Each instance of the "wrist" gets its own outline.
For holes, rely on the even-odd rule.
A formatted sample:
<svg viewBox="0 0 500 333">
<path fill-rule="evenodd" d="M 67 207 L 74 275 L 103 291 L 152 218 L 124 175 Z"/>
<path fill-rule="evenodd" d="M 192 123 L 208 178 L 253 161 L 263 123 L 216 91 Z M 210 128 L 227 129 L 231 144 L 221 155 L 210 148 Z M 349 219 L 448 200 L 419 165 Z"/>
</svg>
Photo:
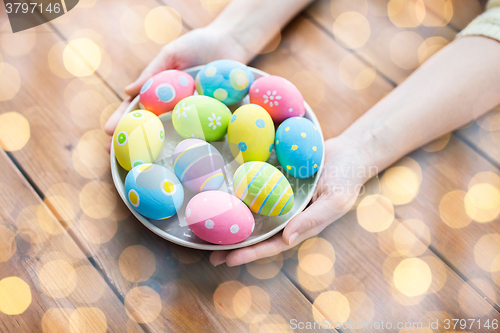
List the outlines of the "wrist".
<svg viewBox="0 0 500 333">
<path fill-rule="evenodd" d="M 214 42 L 214 46 L 225 53 L 224 57 L 230 59 L 236 60 L 246 64 L 256 55 L 252 51 L 245 46 L 245 44 L 231 28 L 216 20 L 203 28 L 205 32 Z"/>
</svg>

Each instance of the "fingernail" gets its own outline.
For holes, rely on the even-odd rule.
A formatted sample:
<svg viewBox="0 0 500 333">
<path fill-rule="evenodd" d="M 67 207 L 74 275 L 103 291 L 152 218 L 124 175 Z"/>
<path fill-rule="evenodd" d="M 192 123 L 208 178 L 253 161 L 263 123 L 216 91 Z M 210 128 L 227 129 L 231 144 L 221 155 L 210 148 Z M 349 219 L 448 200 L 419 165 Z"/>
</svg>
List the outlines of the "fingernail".
<svg viewBox="0 0 500 333">
<path fill-rule="evenodd" d="M 289 238 L 289 245 L 291 246 L 297 238 L 299 235 L 299 233 L 297 232 L 293 233 Z"/>
<path fill-rule="evenodd" d="M 226 261 L 221 261 L 223 262 L 216 263 L 212 263 L 213 266 L 216 267 L 224 263 Z"/>
</svg>

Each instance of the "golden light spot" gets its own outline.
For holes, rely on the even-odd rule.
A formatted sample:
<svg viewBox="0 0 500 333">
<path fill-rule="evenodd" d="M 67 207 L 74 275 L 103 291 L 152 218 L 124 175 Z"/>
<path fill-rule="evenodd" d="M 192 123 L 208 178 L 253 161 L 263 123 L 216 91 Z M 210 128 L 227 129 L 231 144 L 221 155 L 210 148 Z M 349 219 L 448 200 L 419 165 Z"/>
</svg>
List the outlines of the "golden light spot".
<svg viewBox="0 0 500 333">
<path fill-rule="evenodd" d="M 63 57 L 63 53 L 66 46 L 66 42 L 61 41 L 54 44 L 48 54 L 48 62 L 50 70 L 57 76 L 61 78 L 67 78 L 74 77 L 66 69 L 64 66 Z"/>
<path fill-rule="evenodd" d="M 98 128 L 100 125 L 99 117 L 103 110 L 107 107 L 109 102 L 104 97 L 101 92 L 97 91 L 98 87 L 99 86 L 88 88 L 78 92 L 71 96 L 71 101 L 69 105 L 72 121 L 79 127 L 83 129 L 91 129 Z M 97 130 L 92 133 L 97 133 L 101 130 Z M 89 106 L 88 101 L 92 101 Z"/>
<path fill-rule="evenodd" d="M 446 147 L 451 137 L 451 133 L 449 133 L 433 141 L 422 147 L 422 149 L 428 152 L 435 152 L 441 150 Z"/>
<path fill-rule="evenodd" d="M 29 32 L 19 33 L 15 34 L 11 33 L 8 21 L 5 22 L 0 29 L 0 44 L 4 53 L 17 57 L 25 55 L 29 53 L 34 47 L 36 43 L 37 39 L 37 35 L 35 30 L 30 30 Z"/>
<path fill-rule="evenodd" d="M 304 139 L 306 137 L 306 133 L 301 133 L 301 135 Z"/>
<path fill-rule="evenodd" d="M 283 265 L 283 256 L 280 252 L 280 254 L 268 258 L 260 259 L 250 263 L 247 263 L 246 266 L 248 272 L 255 277 L 259 279 L 270 279 L 276 276 L 280 271 Z"/>
<path fill-rule="evenodd" d="M 374 304 L 372 300 L 366 293 L 362 292 L 353 292 L 345 294 L 345 296 L 349 302 L 350 310 L 350 317 L 355 323 L 359 319 L 365 321 L 356 326 L 358 330 L 359 329 L 365 327 L 367 321 L 371 321 L 375 314 L 375 308 Z"/>
<path fill-rule="evenodd" d="M 317 151 L 317 147 L 315 146 L 313 146 L 312 149 L 313 151 Z"/>
<path fill-rule="evenodd" d="M 485 115 L 478 119 L 476 119 L 477 124 L 483 129 L 487 131 L 495 132 L 500 130 L 500 111 L 497 107 L 496 109 L 489 112 Z M 493 141 L 497 142 L 499 141 L 495 140 Z"/>
<path fill-rule="evenodd" d="M 79 229 L 85 239 L 89 242 L 93 244 L 103 244 L 109 242 L 115 235 L 117 231 L 118 227 L 117 222 L 114 220 L 106 218 L 107 219 L 94 219 L 84 214 L 83 214 L 79 221 Z"/>
<path fill-rule="evenodd" d="M 479 317 L 489 315 L 494 309 L 488 302 L 478 295 L 478 293 L 466 282 L 464 282 L 458 293 L 457 301 L 458 301 L 460 309 L 466 315 L 472 317 Z M 495 298 L 495 292 L 489 285 L 489 289 L 493 292 L 486 294 L 489 297 Z"/>
<path fill-rule="evenodd" d="M 115 102 L 106 106 L 101 113 L 100 118 L 100 127 L 102 131 L 104 131 L 104 127 L 106 123 L 114 112 L 115 112 L 120 105 L 122 103 L 116 102 Z"/>
<path fill-rule="evenodd" d="M 317 237 L 306 240 L 301 246 L 298 251 L 298 256 L 299 266 L 307 273 L 311 275 L 321 275 L 326 273 L 333 267 L 336 258 L 333 246 L 326 240 L 322 238 Z"/>
<path fill-rule="evenodd" d="M 341 81 L 349 88 L 355 90 L 361 90 L 370 86 L 374 81 L 376 77 L 376 70 L 372 59 L 367 55 L 360 52 L 347 54 L 342 60 L 339 65 L 339 76 Z M 364 60 L 363 62 L 360 58 Z"/>
<path fill-rule="evenodd" d="M 158 293 L 151 288 L 146 286 L 140 286 L 130 290 L 125 299 L 125 310 L 130 319 L 131 319 L 138 323 L 148 323 L 154 321 L 158 316 L 161 313 L 162 307 L 161 299 Z"/>
<path fill-rule="evenodd" d="M 54 298 L 64 298 L 71 294 L 77 284 L 77 276 L 73 266 L 64 260 L 59 259 L 50 261 L 44 264 L 40 270 L 38 276 L 43 291 L 51 297 Z"/>
<path fill-rule="evenodd" d="M 174 244 L 170 244 L 170 248 L 173 256 L 180 262 L 186 264 L 192 264 L 198 262 L 202 259 L 204 255 L 204 251 L 197 250 L 188 248 Z"/>
<path fill-rule="evenodd" d="M 323 80 L 320 76 L 315 73 L 311 71 L 302 71 L 293 75 L 290 80 L 301 92 L 304 98 L 309 105 L 313 108 L 318 105 L 323 101 L 325 93 L 325 89 Z"/>
<path fill-rule="evenodd" d="M 500 271 L 500 234 L 489 234 L 483 235 L 475 245 L 474 248 L 474 257 L 476 264 L 484 270 L 488 272 L 493 272 Z"/>
<path fill-rule="evenodd" d="M 282 38 L 281 34 L 281 30 L 279 26 L 278 25 L 274 25 L 268 28 L 268 41 L 269 40 L 266 45 L 262 49 L 258 48 L 253 48 L 256 53 L 261 54 L 265 54 L 270 53 L 276 50 L 280 43 Z M 252 46 L 250 46 L 250 49 L 252 49 Z M 246 76 L 244 79 L 247 80 Z"/>
<path fill-rule="evenodd" d="M 69 320 L 71 331 L 71 333 L 84 333 L 88 332 L 99 333 L 103 333 L 107 332 L 107 320 L 105 315 L 99 308 L 91 307 L 81 307 L 74 310 L 71 315 Z"/>
<path fill-rule="evenodd" d="M 122 274 L 126 279 L 132 282 L 142 282 L 148 280 L 152 276 L 156 269 L 156 264 L 155 255 L 147 248 L 141 245 L 134 245 L 136 246 L 131 246 L 125 249 L 120 256 L 119 261 L 119 267 Z"/>
<path fill-rule="evenodd" d="M 296 269 L 297 277 L 301 285 L 308 290 L 313 291 L 320 291 L 326 289 L 331 285 L 335 278 L 335 270 L 333 267 L 324 274 L 320 275 L 312 275 L 306 272 L 298 264 Z"/>
<path fill-rule="evenodd" d="M 465 209 L 466 212 L 469 217 L 477 222 L 482 223 L 489 222 L 497 218 L 500 212 L 500 190 L 489 183 L 480 183 L 472 186 L 467 193 L 464 199 Z"/>
<path fill-rule="evenodd" d="M 49 308 L 45 313 L 42 318 L 41 324 L 43 333 L 70 333 L 71 331 L 69 321 L 70 316 L 73 309 L 65 308 Z"/>
<path fill-rule="evenodd" d="M 333 17 L 336 18 L 342 14 L 343 13 L 350 11 L 356 11 L 366 16 L 368 12 L 368 4 L 366 0 L 351 0 L 347 2 L 345 2 L 331 1 L 331 12 Z"/>
<path fill-rule="evenodd" d="M 422 64 L 433 55 L 450 42 L 443 37 L 437 36 L 427 38 L 419 47 L 418 50 L 418 59 L 420 64 Z M 445 141 L 442 139 L 450 136 L 450 135 L 449 133 L 442 138 L 435 141 Z"/>
<path fill-rule="evenodd" d="M 392 23 L 398 27 L 416 27 L 421 24 L 426 14 L 426 10 L 424 2 L 421 0 L 390 0 L 387 6 L 387 13 Z"/>
<path fill-rule="evenodd" d="M 159 6 L 152 9 L 147 15 L 144 23 L 147 36 L 156 43 L 161 44 L 165 44 L 170 42 L 177 38 L 182 33 L 182 19 L 178 12 L 172 8 L 167 6 Z"/>
<path fill-rule="evenodd" d="M 224 317 L 231 319 L 238 318 L 238 315 L 239 314 L 244 314 L 250 309 L 251 305 L 251 299 L 240 299 L 237 304 L 238 308 L 238 313 L 235 312 L 235 305 L 233 301 L 236 295 L 241 289 L 245 288 L 245 285 L 238 281 L 228 281 L 219 285 L 215 292 L 213 297 L 214 301 L 214 305 L 218 313 Z"/>
<path fill-rule="evenodd" d="M 420 46 L 424 41 L 422 37 L 418 34 L 414 32 L 410 31 L 404 31 L 397 34 L 391 41 L 389 46 L 390 56 L 391 60 L 398 66 L 403 69 L 409 70 L 418 67 L 420 63 L 418 57 L 418 50 Z"/>
<path fill-rule="evenodd" d="M 350 305 L 348 299 L 344 295 L 337 291 L 327 291 L 320 294 L 316 299 L 313 304 L 312 309 L 313 316 L 315 321 L 321 323 L 325 319 L 335 322 L 346 322 L 350 315 Z"/>
<path fill-rule="evenodd" d="M 32 297 L 30 287 L 25 281 L 18 277 L 13 276 L 11 277 L 7 277 L 1 280 L 0 281 L 0 312 L 1 312 L 7 315 L 18 315 L 24 313 L 31 303 Z"/>
<path fill-rule="evenodd" d="M 4 63 L 0 63 L 0 101 L 6 101 L 11 99 L 17 94 L 21 87 L 21 80 L 19 72 L 17 69 L 8 63 L 2 62 Z"/>
<path fill-rule="evenodd" d="M 421 25 L 427 26 L 434 27 L 440 27 L 445 26 L 449 23 L 453 16 L 454 11 L 453 8 L 453 0 L 433 0 L 429 1 L 425 1 L 425 6 L 429 8 Z M 469 10 L 471 8 L 465 7 Z"/>
<path fill-rule="evenodd" d="M 28 120 L 22 115 L 16 112 L 8 112 L 0 115 L 0 148 L 6 151 L 17 151 L 22 149 L 30 139 L 30 125 Z M 0 92 L 0 101 L 1 97 L 2 92 Z M 0 90 L 1 88 L 1 80 L 0 82 Z"/>
<path fill-rule="evenodd" d="M 143 43 L 148 41 L 148 37 L 146 33 L 145 26 L 145 19 L 149 12 L 149 8 L 142 5 L 127 7 L 123 13 L 120 19 L 120 28 L 122 33 L 130 42 L 135 43 Z"/>
<path fill-rule="evenodd" d="M 430 286 L 432 281 L 432 274 L 428 265 L 422 260 L 418 258 L 410 258 L 402 260 L 394 271 L 394 285 L 398 291 L 409 297 L 414 297 L 426 293 Z"/>
<path fill-rule="evenodd" d="M 442 288 L 446 282 L 447 278 L 447 268 L 443 262 L 443 261 L 438 258 L 434 256 L 426 256 L 420 258 L 428 265 L 432 273 L 432 282 L 427 292 L 428 294 L 435 293 L 439 292 Z"/>
<path fill-rule="evenodd" d="M 105 218 L 111 214 L 115 208 L 118 200 L 114 187 L 109 183 L 101 181 L 93 181 L 85 185 L 80 194 L 80 205 L 85 214 L 95 219 Z"/>
<path fill-rule="evenodd" d="M 333 24 L 333 33 L 337 42 L 343 46 L 350 49 L 358 48 L 365 45 L 370 36 L 370 26 L 369 22 L 364 15 L 356 11 L 351 11 L 340 14 Z"/>
<path fill-rule="evenodd" d="M 32 245 L 35 244 L 42 244 L 48 239 L 49 235 L 41 226 L 51 224 L 58 226 L 56 227 L 61 228 L 58 222 L 53 217 L 53 216 L 44 205 L 36 205 L 34 206 L 28 206 L 21 211 L 16 219 L 17 232 L 21 238 Z"/>
<path fill-rule="evenodd" d="M 396 249 L 400 255 L 409 256 L 419 256 L 425 252 L 430 244 L 431 240 L 431 236 L 430 231 L 426 224 L 416 219 L 406 220 L 398 224 L 394 230 L 393 239 Z"/>
<path fill-rule="evenodd" d="M 452 228 L 463 228 L 467 226 L 472 222 L 472 218 L 467 215 L 465 208 L 464 200 L 466 195 L 466 192 L 458 190 L 447 193 L 441 200 L 439 207 L 439 211 L 441 219 L 447 225 Z"/>
<path fill-rule="evenodd" d="M 269 294 L 262 289 L 256 286 L 252 286 L 248 287 L 245 287 L 237 291 L 233 299 L 234 311 L 238 318 L 247 323 L 253 323 L 261 321 L 269 314 L 271 306 Z M 250 307 L 247 306 L 250 302 Z"/>
<path fill-rule="evenodd" d="M 0 262 L 7 262 L 13 256 L 16 251 L 16 242 L 14 233 L 10 229 L 3 225 L 0 225 Z"/>
<path fill-rule="evenodd" d="M 294 151 L 298 149 L 298 146 L 296 145 L 292 145 L 291 149 L 293 150 L 291 151 Z"/>
<path fill-rule="evenodd" d="M 79 38 L 69 42 L 64 49 L 62 58 L 66 70 L 76 77 L 85 77 L 93 74 L 101 64 L 101 49 L 91 40 L 87 38 Z"/>
<path fill-rule="evenodd" d="M 290 327 L 289 323 L 281 315 L 275 314 L 270 314 L 258 319 L 254 322 L 250 323 L 249 330 L 250 333 L 273 333 L 277 332 L 282 333 L 292 333 L 294 332 Z"/>
<path fill-rule="evenodd" d="M 109 155 L 106 149 L 106 145 L 109 141 L 109 137 L 101 130 L 92 130 L 84 134 L 73 152 L 72 157 L 73 165 L 75 169 L 82 177 L 90 179 L 98 178 L 104 174 L 105 172 L 109 170 Z"/>
<path fill-rule="evenodd" d="M 500 176 L 493 172 L 489 171 L 484 171 L 486 172 L 480 172 L 474 175 L 470 181 L 469 180 L 468 188 L 469 190 L 475 185 L 483 183 L 488 183 L 497 188 L 500 188 Z"/>
<path fill-rule="evenodd" d="M 387 198 L 382 195 L 374 194 L 376 195 L 370 195 L 364 198 L 358 205 L 357 210 L 356 208 L 358 222 L 364 229 L 370 232 L 379 232 L 388 229 L 394 219 L 394 208 L 391 202 Z"/>
<path fill-rule="evenodd" d="M 409 168 L 405 166 L 395 166 L 385 171 L 380 181 L 381 189 L 381 193 L 395 205 L 400 205 L 409 203 L 415 198 L 419 191 L 420 183 L 416 174 Z"/>
<path fill-rule="evenodd" d="M 79 191 L 69 183 L 60 183 L 52 186 L 47 192 L 44 202 L 64 227 L 64 229 L 60 228 L 54 228 L 52 224 L 45 224 L 41 225 L 46 231 L 52 234 L 58 234 L 66 230 L 70 229 L 74 222 L 77 214 L 80 212 L 80 208 L 78 199 L 79 195 Z"/>
<path fill-rule="evenodd" d="M 75 270 L 77 277 L 77 285 L 71 296 L 81 303 L 93 303 L 98 301 L 105 292 L 106 283 L 101 275 L 97 270 L 97 269 L 90 265 L 84 265 L 76 268 Z"/>
<path fill-rule="evenodd" d="M 230 1 L 231 0 L 200 0 L 200 2 L 203 8 L 208 11 L 213 15 L 217 15 Z"/>
</svg>

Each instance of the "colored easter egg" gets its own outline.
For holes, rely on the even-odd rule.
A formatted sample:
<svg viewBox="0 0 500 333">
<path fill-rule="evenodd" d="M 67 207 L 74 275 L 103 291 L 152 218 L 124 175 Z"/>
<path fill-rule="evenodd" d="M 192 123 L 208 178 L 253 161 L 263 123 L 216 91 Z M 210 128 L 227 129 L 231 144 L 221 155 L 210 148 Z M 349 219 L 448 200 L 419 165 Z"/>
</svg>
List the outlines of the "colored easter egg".
<svg viewBox="0 0 500 333">
<path fill-rule="evenodd" d="M 229 122 L 231 118 L 231 112 L 226 105 L 215 99 L 207 96 L 191 96 L 180 101 L 174 108 L 172 119 L 173 125 L 178 134 L 185 138 L 199 138 L 209 142 L 219 140 L 226 134 Z"/>
<path fill-rule="evenodd" d="M 152 163 L 158 157 L 163 146 L 165 136 L 164 127 L 160 119 L 154 114 L 145 110 L 135 110 L 124 116 L 120 121 L 114 133 L 113 143 L 116 159 L 123 168 L 128 171 L 138 165 L 146 163 Z"/>
<path fill-rule="evenodd" d="M 238 108 L 232 116 L 228 128 L 228 139 L 231 151 L 236 160 L 241 164 L 245 162 L 254 161 L 266 161 L 269 157 L 273 148 L 275 129 L 273 122 L 269 114 L 260 106 L 251 104 L 247 104 Z"/>
<path fill-rule="evenodd" d="M 245 163 L 238 168 L 233 179 L 233 188 L 236 197 L 240 199 L 255 213 L 268 216 L 279 216 L 285 214 L 290 211 L 294 203 L 294 194 L 290 184 L 284 175 L 275 167 L 265 162 L 255 161 Z"/>
<path fill-rule="evenodd" d="M 225 192 L 219 191 L 206 191 L 198 194 L 191 199 L 187 205 L 185 214 L 187 223 L 190 229 L 200 238 L 211 243 L 225 245 L 238 243 L 250 236 L 254 229 L 255 224 L 253 215 L 245 204 L 235 197 Z"/>
<path fill-rule="evenodd" d="M 197 193 L 202 191 L 215 190 L 219 189 L 224 182 L 224 169 L 225 163 L 223 157 L 215 147 L 205 141 L 197 139 L 186 139 L 177 145 L 174 152 L 173 161 L 174 172 L 184 186 L 192 192 Z"/>
<path fill-rule="evenodd" d="M 280 164 L 288 173 L 297 178 L 309 178 L 317 172 L 321 164 L 323 156 L 323 141 L 320 133 L 314 124 L 308 119 L 300 117 L 295 117 L 285 120 L 278 128 L 275 139 L 275 151 Z"/>
<path fill-rule="evenodd" d="M 183 202 L 184 198 L 184 193 L 182 185 L 174 173 L 162 166 L 154 164 L 144 164 L 133 168 L 128 174 L 125 181 L 125 193 L 128 201 L 139 214 L 151 219 L 160 220 L 168 218 L 176 214 Z"/>
<path fill-rule="evenodd" d="M 181 100 L 186 97 L 193 95 L 195 87 L 194 79 L 188 74 L 184 72 L 176 70 L 167 70 L 157 74 L 145 82 L 140 91 L 140 98 L 139 102 L 141 108 L 152 112 L 157 115 L 160 115 L 172 111 L 176 104 Z"/>
<path fill-rule="evenodd" d="M 304 100 L 302 95 L 295 85 L 293 85 L 290 81 L 278 76 L 265 76 L 256 80 L 251 87 L 249 92 L 250 102 L 262 106 L 271 116 L 275 123 L 279 124 L 288 118 L 296 116 L 303 116 L 305 112 Z"/>
<path fill-rule="evenodd" d="M 247 66 L 239 62 L 232 60 L 217 60 L 205 65 L 198 73 L 196 77 L 196 88 L 199 94 L 209 96 L 217 99 L 227 105 L 231 105 L 240 102 L 248 93 L 250 87 L 254 81 L 254 75 Z"/>
</svg>

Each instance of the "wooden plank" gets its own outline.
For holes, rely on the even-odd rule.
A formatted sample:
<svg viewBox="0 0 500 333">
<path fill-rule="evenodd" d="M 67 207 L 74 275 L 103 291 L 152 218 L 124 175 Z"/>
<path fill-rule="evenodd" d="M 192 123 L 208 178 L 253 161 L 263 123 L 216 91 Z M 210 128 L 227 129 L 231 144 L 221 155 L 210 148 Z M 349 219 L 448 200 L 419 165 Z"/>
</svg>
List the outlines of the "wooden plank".
<svg viewBox="0 0 500 333">
<path fill-rule="evenodd" d="M 25 180 L 3 150 L 0 150 L 0 194 L 2 201 L 0 208 L 0 332 L 31 332 L 47 332 L 65 328 L 67 333 L 71 327 L 96 332 L 124 332 L 128 329 L 141 332 L 141 328 L 127 317 L 123 304 L 107 284 L 101 274 L 89 261 Z"/>
<path fill-rule="evenodd" d="M 39 33 L 33 51 L 23 57 L 4 56 L 4 60 L 19 70 L 22 87 L 14 98 L 5 102 L 6 109 L 16 110 L 27 119 L 31 127 L 31 137 L 22 149 L 13 153 L 28 175 L 44 195 L 46 201 L 87 255 L 92 258 L 124 300 L 128 315 L 132 320 L 143 324 L 147 330 L 188 332 L 199 330 L 210 332 L 231 331 L 247 331 L 251 326 L 258 329 L 262 325 L 274 325 L 293 318 L 305 321 L 312 320 L 311 305 L 281 272 L 271 281 L 259 281 L 247 273 L 225 267 L 214 268 L 209 263 L 203 252 L 180 249 L 171 252 L 169 243 L 148 231 L 129 213 L 120 200 L 112 184 L 109 172 L 109 158 L 105 150 L 106 137 L 100 128 L 110 105 L 114 106 L 118 99 L 95 75 L 82 79 L 64 79 L 57 76 L 39 59 L 46 59 L 52 47 L 60 41 L 51 33 Z M 217 297 L 222 306 L 214 302 L 214 293 L 221 284 L 235 280 L 240 281 L 238 299 L 243 308 L 233 309 L 233 295 L 223 292 Z M 272 316 L 264 320 L 265 309 L 272 307 Z M 61 96 L 54 99 L 46 96 Z M 260 302 L 265 306 L 260 311 Z M 226 311 L 237 311 L 233 315 Z M 112 27 L 113 22 L 105 21 Z"/>
<path fill-rule="evenodd" d="M 314 2 L 308 9 L 306 13 L 326 30 L 334 35 L 335 39 L 345 47 L 351 49 L 367 62 L 376 66 L 377 70 L 393 82 L 397 84 L 401 82 L 429 56 L 438 50 L 438 46 L 452 40 L 456 33 L 453 29 L 446 27 L 428 27 L 420 25 L 413 28 L 399 27 L 392 22 L 387 15 L 387 1 L 348 1 L 333 2 L 326 0 L 320 0 Z M 407 17 L 399 17 L 393 21 L 400 25 L 411 25 Z M 353 11 L 358 14 L 345 14 Z M 409 1 L 404 3 L 409 4 L 413 2 Z M 352 23 L 353 19 L 357 23 Z"/>
</svg>

